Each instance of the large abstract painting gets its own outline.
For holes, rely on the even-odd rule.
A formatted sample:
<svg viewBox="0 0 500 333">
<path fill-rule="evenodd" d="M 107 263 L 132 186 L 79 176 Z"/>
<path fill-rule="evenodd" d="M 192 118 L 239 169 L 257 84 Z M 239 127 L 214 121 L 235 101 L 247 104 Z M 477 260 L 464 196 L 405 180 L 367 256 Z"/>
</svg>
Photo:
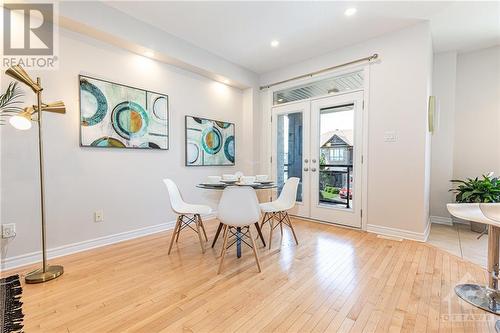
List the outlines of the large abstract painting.
<svg viewBox="0 0 500 333">
<path fill-rule="evenodd" d="M 207 119 L 198 117 L 186 116 L 186 166 L 210 166 L 235 165 L 235 125 L 232 123 Z"/>
<path fill-rule="evenodd" d="M 82 146 L 120 148 L 157 149 L 169 149 L 169 123 L 168 96 L 166 95 L 80 75 L 80 138 Z"/>
</svg>

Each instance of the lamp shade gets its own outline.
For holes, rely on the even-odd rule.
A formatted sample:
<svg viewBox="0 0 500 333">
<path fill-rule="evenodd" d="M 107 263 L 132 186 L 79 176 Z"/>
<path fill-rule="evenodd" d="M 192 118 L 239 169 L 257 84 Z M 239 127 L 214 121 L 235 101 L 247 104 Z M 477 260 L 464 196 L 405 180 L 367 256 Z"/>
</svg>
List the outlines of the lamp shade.
<svg viewBox="0 0 500 333">
<path fill-rule="evenodd" d="M 56 102 L 47 104 L 42 104 L 42 111 L 52 112 L 55 113 L 59 113 L 63 114 L 67 111 L 66 110 L 64 103 L 65 102 L 59 101 Z"/>
<path fill-rule="evenodd" d="M 10 117 L 9 122 L 13 127 L 19 130 L 27 130 L 31 128 L 32 124 L 31 125 L 31 120 L 21 113 L 20 115 L 17 115 Z"/>
<path fill-rule="evenodd" d="M 14 65 L 7 69 L 6 74 L 23 83 L 30 87 L 35 93 L 39 93 L 42 89 L 26 72 L 20 65 Z"/>
</svg>

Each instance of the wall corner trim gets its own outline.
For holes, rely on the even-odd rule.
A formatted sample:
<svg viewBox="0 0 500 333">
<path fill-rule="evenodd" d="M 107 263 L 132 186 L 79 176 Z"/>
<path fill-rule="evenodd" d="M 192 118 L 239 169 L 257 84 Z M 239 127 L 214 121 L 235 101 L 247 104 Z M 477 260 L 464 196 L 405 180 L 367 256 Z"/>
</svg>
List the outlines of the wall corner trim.
<svg viewBox="0 0 500 333">
<path fill-rule="evenodd" d="M 386 226 L 381 226 L 370 224 L 367 225 L 367 232 L 373 233 L 385 236 L 395 237 L 422 242 L 426 242 L 428 238 L 430 231 L 430 223 L 428 223 L 426 228 L 424 232 L 422 233 L 395 228 L 385 227 Z"/>
<path fill-rule="evenodd" d="M 47 252 L 48 259 L 56 258 L 105 246 L 129 240 L 146 236 L 173 229 L 175 225 L 176 221 L 170 221 L 168 222 L 142 228 L 96 238 L 48 249 Z M 3 259 L 0 264 L 1 271 L 7 270 L 36 263 L 41 261 L 41 251 L 38 251 Z M 216 218 L 216 213 L 211 214 L 202 216 L 204 221 L 210 220 Z"/>
</svg>

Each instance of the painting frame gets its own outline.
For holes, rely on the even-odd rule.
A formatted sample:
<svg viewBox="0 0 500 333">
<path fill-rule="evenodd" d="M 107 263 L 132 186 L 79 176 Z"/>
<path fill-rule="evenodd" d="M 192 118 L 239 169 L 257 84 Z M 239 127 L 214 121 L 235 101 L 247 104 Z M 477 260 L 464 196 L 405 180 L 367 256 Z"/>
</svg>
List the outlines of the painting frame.
<svg viewBox="0 0 500 333">
<path fill-rule="evenodd" d="M 223 167 L 230 167 L 236 165 L 236 124 L 232 122 L 212 119 L 200 116 L 185 115 L 184 120 L 185 118 L 185 131 L 184 158 L 186 167 L 210 167 L 214 166 Z M 196 118 L 216 123 L 217 122 L 229 124 L 232 128 L 232 133 L 234 148 L 234 160 L 232 163 L 224 164 L 192 164 L 188 163 L 188 145 L 189 141 L 188 134 L 188 118 Z"/>
<path fill-rule="evenodd" d="M 168 94 L 162 93 L 117 82 L 102 78 L 98 76 L 90 74 L 84 74 L 80 73 L 78 76 L 78 93 L 79 99 L 78 103 L 79 107 L 79 145 L 81 148 L 112 149 L 138 150 L 153 151 L 166 151 L 170 150 L 170 123 L 171 119 L 170 114 L 170 97 Z M 166 102 L 165 107 L 166 107 L 165 120 L 166 124 L 164 129 L 166 134 L 166 147 L 155 148 L 149 147 L 126 146 L 121 147 L 105 146 L 97 146 L 89 144 L 84 144 L 83 139 L 84 139 L 83 128 L 86 126 L 82 124 L 83 117 L 82 108 L 82 89 L 81 85 L 82 79 L 88 79 L 102 82 L 106 84 L 114 85 L 133 90 L 144 92 L 147 100 L 147 94 L 154 94 L 165 98 Z"/>
</svg>

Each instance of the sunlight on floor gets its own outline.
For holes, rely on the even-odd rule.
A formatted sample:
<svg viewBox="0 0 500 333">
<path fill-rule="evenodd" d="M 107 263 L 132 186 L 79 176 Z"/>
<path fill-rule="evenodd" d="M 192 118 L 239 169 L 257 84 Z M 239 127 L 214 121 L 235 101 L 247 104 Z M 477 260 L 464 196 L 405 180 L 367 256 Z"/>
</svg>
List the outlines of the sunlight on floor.
<svg viewBox="0 0 500 333">
<path fill-rule="evenodd" d="M 331 269 L 333 253 L 340 255 L 346 267 L 338 267 L 338 272 L 342 269 L 347 269 L 350 271 L 357 271 L 357 268 L 353 260 L 354 246 L 348 242 L 330 237 L 322 236 L 317 237 L 316 250 L 316 273 L 318 277 L 323 278 L 331 277 Z"/>
</svg>

